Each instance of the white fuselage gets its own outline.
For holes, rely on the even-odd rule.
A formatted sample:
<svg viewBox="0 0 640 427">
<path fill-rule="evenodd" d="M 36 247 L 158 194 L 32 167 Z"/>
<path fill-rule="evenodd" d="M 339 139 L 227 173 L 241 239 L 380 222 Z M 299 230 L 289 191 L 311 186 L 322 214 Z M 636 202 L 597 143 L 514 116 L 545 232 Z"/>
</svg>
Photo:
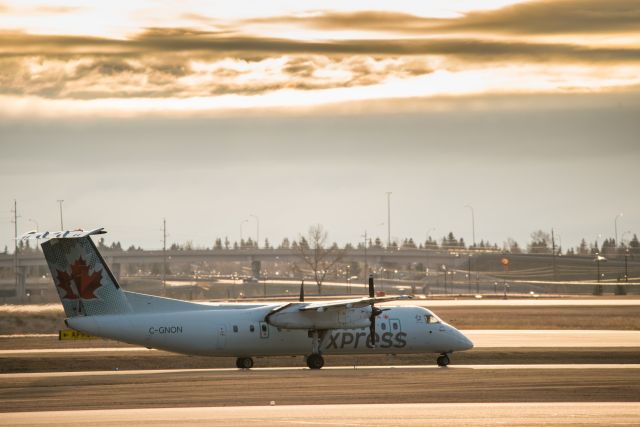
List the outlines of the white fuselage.
<svg viewBox="0 0 640 427">
<path fill-rule="evenodd" d="M 142 346 L 186 354 L 241 357 L 283 355 L 306 355 L 312 352 L 312 340 L 308 330 L 280 328 L 267 323 L 264 318 L 279 304 L 257 305 L 253 307 L 235 308 L 230 304 L 216 307 L 207 307 L 197 310 L 151 313 L 84 316 L 67 318 L 67 326 L 86 333 Z M 372 346 L 369 337 L 369 328 L 329 329 L 321 336 L 320 351 L 326 354 L 355 354 L 448 353 L 470 349 L 474 344 L 455 328 L 443 322 L 429 323 L 428 318 L 432 313 L 421 307 L 390 307 L 376 318 L 376 346 Z"/>
</svg>

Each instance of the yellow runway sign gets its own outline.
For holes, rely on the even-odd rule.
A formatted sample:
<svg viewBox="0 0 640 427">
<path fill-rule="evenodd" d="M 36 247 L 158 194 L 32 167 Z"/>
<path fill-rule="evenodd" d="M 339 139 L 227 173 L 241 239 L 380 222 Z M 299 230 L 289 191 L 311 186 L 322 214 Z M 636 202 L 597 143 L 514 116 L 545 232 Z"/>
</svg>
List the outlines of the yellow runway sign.
<svg viewBox="0 0 640 427">
<path fill-rule="evenodd" d="M 94 339 L 98 337 L 87 334 L 81 332 L 76 330 L 70 329 L 59 330 L 59 340 L 73 340 Z"/>
</svg>

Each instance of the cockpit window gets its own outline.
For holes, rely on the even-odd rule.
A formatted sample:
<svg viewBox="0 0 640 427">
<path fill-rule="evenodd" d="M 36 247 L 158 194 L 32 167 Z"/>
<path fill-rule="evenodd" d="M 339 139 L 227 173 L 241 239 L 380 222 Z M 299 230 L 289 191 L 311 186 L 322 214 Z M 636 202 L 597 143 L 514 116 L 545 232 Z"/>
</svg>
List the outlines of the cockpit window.
<svg viewBox="0 0 640 427">
<path fill-rule="evenodd" d="M 431 324 L 440 323 L 441 321 L 436 315 L 432 314 L 428 314 L 426 315 L 425 316 L 425 321 L 427 324 Z"/>
</svg>

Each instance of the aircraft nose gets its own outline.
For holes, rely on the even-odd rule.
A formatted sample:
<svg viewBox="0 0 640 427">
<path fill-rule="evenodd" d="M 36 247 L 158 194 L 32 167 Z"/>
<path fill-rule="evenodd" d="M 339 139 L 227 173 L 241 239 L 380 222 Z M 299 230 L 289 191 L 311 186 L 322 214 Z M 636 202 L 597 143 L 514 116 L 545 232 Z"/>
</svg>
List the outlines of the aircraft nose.
<svg viewBox="0 0 640 427">
<path fill-rule="evenodd" d="M 456 351 L 463 351 L 472 349 L 474 346 L 473 342 L 462 333 L 459 330 L 455 329 L 453 335 L 454 335 Z"/>
<path fill-rule="evenodd" d="M 474 346 L 473 342 L 470 339 L 460 332 L 459 333 L 459 341 L 463 347 L 462 350 L 469 350 L 473 348 Z"/>
</svg>

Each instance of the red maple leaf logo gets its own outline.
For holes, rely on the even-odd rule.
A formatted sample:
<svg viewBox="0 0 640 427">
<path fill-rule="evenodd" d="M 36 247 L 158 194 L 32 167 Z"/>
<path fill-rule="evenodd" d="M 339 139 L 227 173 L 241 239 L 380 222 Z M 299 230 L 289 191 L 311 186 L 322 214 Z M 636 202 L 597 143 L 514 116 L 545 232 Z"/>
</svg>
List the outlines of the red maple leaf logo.
<svg viewBox="0 0 640 427">
<path fill-rule="evenodd" d="M 58 274 L 59 288 L 65 291 L 65 294 L 62 298 L 73 300 L 77 299 L 78 295 L 71 285 L 73 283 L 79 294 L 79 297 L 83 299 L 92 299 L 96 298 L 95 291 L 101 286 L 102 272 L 94 272 L 89 275 L 89 268 L 85 261 L 81 257 L 71 265 L 71 275 L 64 271 L 57 270 Z"/>
</svg>

